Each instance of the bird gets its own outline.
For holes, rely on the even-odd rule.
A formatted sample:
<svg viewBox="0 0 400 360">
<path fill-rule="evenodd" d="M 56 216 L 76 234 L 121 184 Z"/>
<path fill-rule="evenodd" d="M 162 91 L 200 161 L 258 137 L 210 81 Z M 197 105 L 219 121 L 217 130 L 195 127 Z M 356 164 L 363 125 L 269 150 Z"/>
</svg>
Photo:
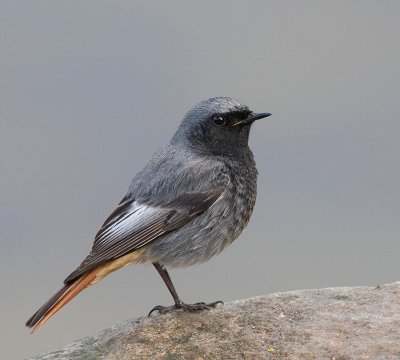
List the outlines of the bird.
<svg viewBox="0 0 400 360">
<path fill-rule="evenodd" d="M 95 284 L 111 273 L 126 265 L 152 263 L 174 299 L 174 306 L 156 306 L 150 311 L 149 316 L 155 311 L 162 313 L 178 310 L 187 311 L 196 311 L 213 308 L 221 302 L 186 304 L 178 296 L 167 269 L 203 263 L 219 253 L 237 238 L 248 223 L 256 201 L 257 185 L 257 170 L 253 154 L 248 145 L 250 129 L 255 121 L 270 116 L 270 113 L 255 113 L 240 101 L 230 97 L 218 96 L 199 102 L 187 112 L 169 143 L 155 152 L 131 182 L 125 195 L 97 232 L 90 253 L 64 281 L 63 287 L 32 315 L 25 325 L 35 332 L 57 312 L 86 288 Z"/>
</svg>

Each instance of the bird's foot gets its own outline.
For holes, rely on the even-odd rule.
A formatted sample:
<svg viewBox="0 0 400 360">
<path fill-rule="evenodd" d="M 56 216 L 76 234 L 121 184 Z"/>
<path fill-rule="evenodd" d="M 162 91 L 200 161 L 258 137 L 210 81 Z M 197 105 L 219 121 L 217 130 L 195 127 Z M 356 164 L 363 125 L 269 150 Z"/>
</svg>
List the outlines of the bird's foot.
<svg viewBox="0 0 400 360">
<path fill-rule="evenodd" d="M 150 316 L 154 311 L 158 311 L 160 314 L 164 314 L 173 311 L 177 310 L 191 312 L 195 312 L 205 310 L 210 310 L 210 309 L 215 307 L 219 304 L 223 304 L 223 302 L 221 301 L 217 301 L 210 303 L 200 302 L 193 304 L 188 304 L 181 302 L 176 304 L 172 306 L 162 306 L 160 305 L 156 306 L 149 312 L 148 316 Z"/>
</svg>

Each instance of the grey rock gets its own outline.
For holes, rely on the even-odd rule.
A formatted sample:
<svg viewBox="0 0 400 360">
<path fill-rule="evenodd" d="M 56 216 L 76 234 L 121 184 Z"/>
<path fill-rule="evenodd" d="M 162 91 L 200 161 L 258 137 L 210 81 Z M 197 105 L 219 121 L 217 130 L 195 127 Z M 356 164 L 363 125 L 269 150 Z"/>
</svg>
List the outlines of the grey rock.
<svg viewBox="0 0 400 360">
<path fill-rule="evenodd" d="M 325 359 L 336 360 L 359 359 L 400 359 L 400 282 L 374 287 L 331 288 L 315 290 L 304 290 L 266 295 L 227 303 L 209 311 L 194 313 L 178 312 L 130 320 L 103 331 L 96 335 L 79 340 L 62 349 L 33 358 L 38 360 L 69 359 L 99 359 L 114 360 L 149 359 L 177 360 L 190 359 L 200 360 L 217 359 Z"/>
</svg>

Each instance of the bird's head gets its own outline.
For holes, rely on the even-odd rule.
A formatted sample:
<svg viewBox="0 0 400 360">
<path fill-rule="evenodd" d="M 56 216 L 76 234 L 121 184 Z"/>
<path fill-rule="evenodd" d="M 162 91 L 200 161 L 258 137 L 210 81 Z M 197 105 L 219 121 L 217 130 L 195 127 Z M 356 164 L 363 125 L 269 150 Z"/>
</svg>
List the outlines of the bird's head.
<svg viewBox="0 0 400 360">
<path fill-rule="evenodd" d="M 212 97 L 197 104 L 188 111 L 171 141 L 171 143 L 182 143 L 188 145 L 196 150 L 208 152 L 217 155 L 234 154 L 241 149 L 248 146 L 248 139 L 251 125 L 257 120 L 270 116 L 270 113 L 253 113 L 248 107 L 237 100 L 229 97 Z"/>
</svg>

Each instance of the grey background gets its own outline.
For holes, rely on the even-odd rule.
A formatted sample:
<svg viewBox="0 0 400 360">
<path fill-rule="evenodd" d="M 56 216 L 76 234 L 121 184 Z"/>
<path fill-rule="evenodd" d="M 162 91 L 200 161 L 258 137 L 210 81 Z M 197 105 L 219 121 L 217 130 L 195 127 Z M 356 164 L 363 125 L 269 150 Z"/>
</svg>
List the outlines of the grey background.
<svg viewBox="0 0 400 360">
<path fill-rule="evenodd" d="M 127 267 L 82 294 L 47 323 L 36 335 L 30 335 L 23 322 L 60 287 L 65 276 L 79 264 L 90 248 L 95 232 L 123 195 L 131 179 L 156 148 L 168 142 L 184 113 L 196 102 L 214 95 L 236 96 L 257 111 L 273 112 L 273 116 L 254 125 L 250 140 L 260 172 L 257 206 L 249 226 L 236 243 L 205 265 L 170 272 L 181 295 L 186 301 L 230 300 L 291 289 L 380 284 L 399 280 L 400 89 L 400 1 L 290 1 L 24 1 L 0 1 L 0 200 L 1 358 L 18 359 L 50 350 L 128 318 L 145 315 L 155 304 L 171 304 L 170 295 L 152 266 Z"/>
</svg>

